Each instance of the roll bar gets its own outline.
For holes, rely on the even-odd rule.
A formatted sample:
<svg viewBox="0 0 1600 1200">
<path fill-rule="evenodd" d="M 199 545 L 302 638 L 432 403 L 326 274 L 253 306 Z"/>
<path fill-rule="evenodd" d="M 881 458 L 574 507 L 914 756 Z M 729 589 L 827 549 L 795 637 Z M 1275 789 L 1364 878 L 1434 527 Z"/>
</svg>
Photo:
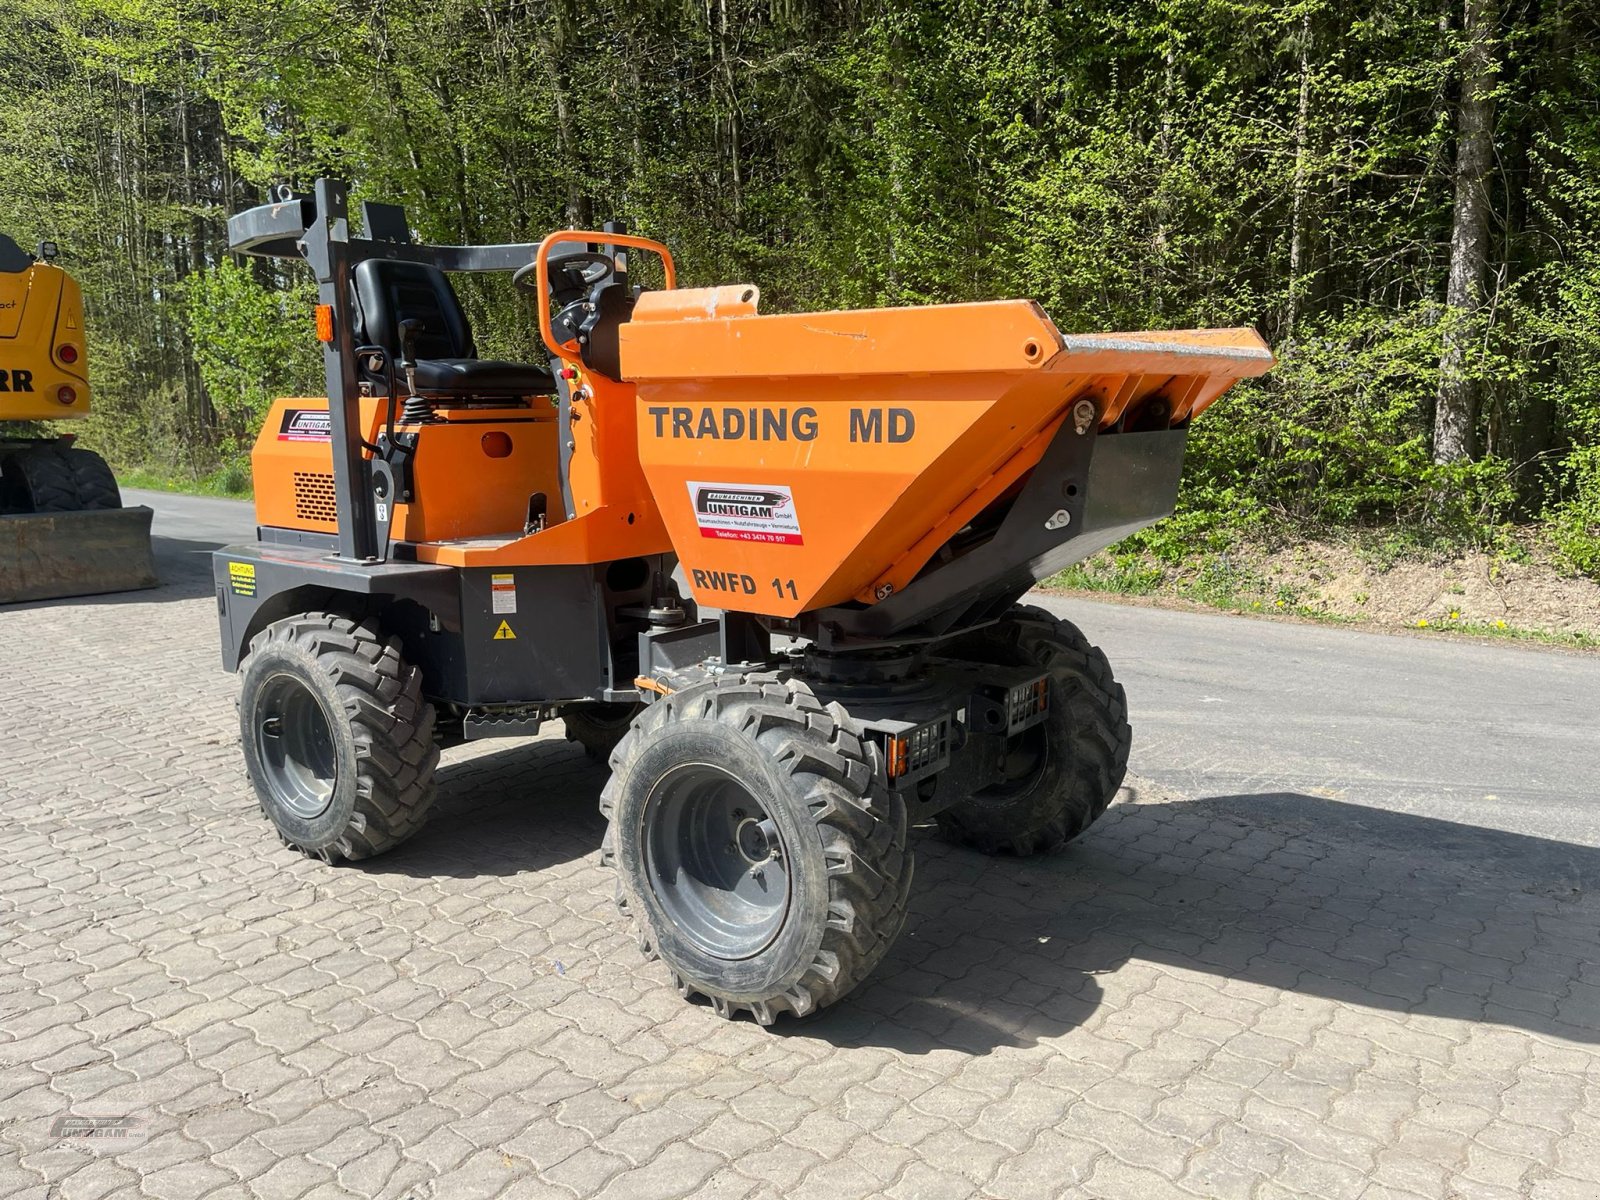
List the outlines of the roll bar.
<svg viewBox="0 0 1600 1200">
<path fill-rule="evenodd" d="M 652 240 L 625 234 L 584 230 L 564 230 L 547 237 L 538 245 L 535 258 L 537 273 L 537 295 L 548 297 L 550 293 L 548 262 L 551 252 L 559 246 L 576 242 L 600 244 L 609 247 L 628 247 L 645 250 L 657 254 L 663 263 L 665 288 L 670 290 L 676 287 L 675 263 L 669 250 L 665 245 Z M 556 341 L 548 303 L 538 305 L 541 338 L 552 355 L 570 361 L 577 359 L 576 352 Z"/>
<path fill-rule="evenodd" d="M 360 392 L 353 335 L 351 276 L 355 265 L 370 258 L 432 266 L 446 272 L 510 272 L 536 262 L 540 293 L 549 296 L 548 259 L 555 246 L 581 240 L 612 247 L 627 246 L 653 251 L 663 259 L 668 288 L 675 284 L 671 254 L 662 244 L 616 232 L 557 231 L 539 242 L 468 246 L 411 243 L 402 210 L 392 205 L 362 203 L 366 237 L 351 237 L 348 209 L 348 184 L 337 179 L 318 178 L 310 195 L 296 194 L 285 184 L 271 189 L 268 201 L 228 218 L 228 246 L 230 253 L 305 260 L 318 280 L 318 304 L 332 312 L 331 337 L 324 341 L 324 367 L 329 410 L 338 523 L 337 559 L 371 564 L 384 558 L 393 496 L 373 479 L 374 471 L 363 455 L 358 403 Z M 539 305 L 541 336 L 553 354 L 570 361 L 574 352 L 556 345 L 547 304 Z"/>
<path fill-rule="evenodd" d="M 369 237 L 353 238 L 348 235 L 348 222 L 343 208 L 332 223 L 347 260 L 353 264 L 370 258 L 432 265 L 445 272 L 489 272 L 514 270 L 531 262 L 542 243 L 517 243 L 470 246 L 417 244 L 403 238 L 375 238 L 370 236 L 376 210 L 392 210 L 392 206 L 365 204 Z M 319 209 L 315 198 L 284 193 L 282 198 L 249 209 L 228 218 L 228 246 L 231 253 L 284 258 L 310 257 L 305 234 L 316 227 Z M 619 241 L 618 235 L 583 235 L 599 240 Z"/>
</svg>

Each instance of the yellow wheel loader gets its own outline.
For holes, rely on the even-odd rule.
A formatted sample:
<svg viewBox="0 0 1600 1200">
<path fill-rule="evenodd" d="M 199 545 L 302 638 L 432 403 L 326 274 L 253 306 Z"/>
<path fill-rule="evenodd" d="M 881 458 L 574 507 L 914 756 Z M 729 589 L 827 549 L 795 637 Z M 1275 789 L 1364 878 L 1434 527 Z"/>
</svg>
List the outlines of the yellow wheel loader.
<svg viewBox="0 0 1600 1200">
<path fill-rule="evenodd" d="M 90 402 L 81 293 L 74 280 L 55 264 L 56 245 L 44 241 L 33 256 L 0 234 L 0 603 L 130 590 L 156 585 L 150 538 L 152 511 L 145 507 L 124 508 L 113 472 L 97 453 L 78 447 L 72 434 L 35 434 L 39 424 L 86 417 Z"/>
</svg>

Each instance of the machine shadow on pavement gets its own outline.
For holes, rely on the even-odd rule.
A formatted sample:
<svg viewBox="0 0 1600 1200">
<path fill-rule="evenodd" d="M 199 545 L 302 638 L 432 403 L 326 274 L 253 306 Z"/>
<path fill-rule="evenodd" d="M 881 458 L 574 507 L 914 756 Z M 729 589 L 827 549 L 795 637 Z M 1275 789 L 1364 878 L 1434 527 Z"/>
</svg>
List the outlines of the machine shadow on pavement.
<svg viewBox="0 0 1600 1200">
<path fill-rule="evenodd" d="M 1033 859 L 991 858 L 920 835 L 912 908 L 905 930 L 874 977 L 850 998 L 810 1019 L 781 1022 L 774 1032 L 843 1046 L 874 1045 L 918 1055 L 945 1049 L 975 1055 L 1060 1037 L 1094 1017 L 1106 996 L 1100 978 L 1133 961 L 1185 976 L 1207 976 L 1219 990 L 1231 981 L 1394 1014 L 1491 1023 L 1588 1044 L 1600 1044 L 1600 991 L 1576 980 L 1600 930 L 1600 919 L 1573 903 L 1600 880 L 1599 849 L 1286 792 L 1150 802 L 1126 794 L 1092 830 L 1060 856 Z M 407 845 L 362 865 L 365 871 L 420 876 L 523 875 L 595 853 L 604 829 L 595 805 L 607 771 L 572 745 L 542 739 L 465 757 L 452 750 L 439 770 L 441 794 L 430 825 Z"/>
<path fill-rule="evenodd" d="M 789 1033 L 842 1045 L 879 1045 L 914 1054 L 949 1048 L 977 1055 L 1002 1046 L 1025 1047 L 1066 1033 L 1094 1015 L 1103 997 L 1100 977 L 1135 959 L 1175 974 L 1211 976 L 1217 988 L 1231 981 L 1394 1014 L 1490 1023 L 1587 1044 L 1600 1043 L 1600 991 L 1577 979 L 1600 932 L 1600 917 L 1571 903 L 1600 879 L 1600 850 L 1291 792 L 1154 803 L 1120 803 L 1087 835 L 1057 858 L 1020 861 L 985 857 L 926 838 L 919 845 L 918 881 L 908 926 L 876 976 L 834 1015 L 787 1027 Z"/>
<path fill-rule="evenodd" d="M 430 877 L 514 876 L 534 873 L 597 852 L 605 826 L 598 810 L 598 797 L 606 778 L 606 767 L 589 759 L 581 748 L 570 742 L 543 739 L 498 745 L 485 753 L 480 743 L 445 751 L 437 772 L 438 794 L 428 825 L 411 840 L 392 851 L 356 865 L 358 869 L 372 873 Z"/>
<path fill-rule="evenodd" d="M 211 554 L 225 544 L 219 541 L 180 539 L 155 535 L 152 539 L 155 561 L 163 586 L 146 593 L 124 593 L 123 596 L 168 599 L 185 599 L 211 595 L 215 586 L 213 576 Z"/>
</svg>

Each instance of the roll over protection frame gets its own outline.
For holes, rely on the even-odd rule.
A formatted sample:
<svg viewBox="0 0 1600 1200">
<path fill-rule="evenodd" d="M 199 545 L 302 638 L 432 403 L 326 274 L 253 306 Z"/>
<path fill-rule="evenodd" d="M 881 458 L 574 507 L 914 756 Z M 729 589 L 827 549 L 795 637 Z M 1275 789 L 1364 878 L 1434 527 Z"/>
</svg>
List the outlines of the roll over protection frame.
<svg viewBox="0 0 1600 1200">
<path fill-rule="evenodd" d="M 555 247 L 575 241 L 648 250 L 662 257 L 667 287 L 676 284 L 671 253 L 660 243 L 616 232 L 562 230 L 538 242 L 468 246 L 417 244 L 397 236 L 404 228 L 403 212 L 393 205 L 368 206 L 368 221 L 378 209 L 377 237 L 351 237 L 349 219 L 349 187 L 343 180 L 317 179 L 311 196 L 292 193 L 286 185 L 274 189 L 271 200 L 228 218 L 228 245 L 231 253 L 306 260 L 318 283 L 318 303 L 333 312 L 332 339 L 323 343 L 325 379 L 329 406 L 335 497 L 339 515 L 336 558 L 361 564 L 383 561 L 387 549 L 375 506 L 387 502 L 374 496 L 372 473 L 359 431 L 357 356 L 352 334 L 351 274 L 356 263 L 373 258 L 431 266 L 447 273 L 506 272 L 536 263 L 540 295 L 549 296 L 548 258 Z M 555 343 L 548 303 L 538 305 L 541 337 L 553 355 L 571 363 L 580 361 L 576 351 Z"/>
</svg>

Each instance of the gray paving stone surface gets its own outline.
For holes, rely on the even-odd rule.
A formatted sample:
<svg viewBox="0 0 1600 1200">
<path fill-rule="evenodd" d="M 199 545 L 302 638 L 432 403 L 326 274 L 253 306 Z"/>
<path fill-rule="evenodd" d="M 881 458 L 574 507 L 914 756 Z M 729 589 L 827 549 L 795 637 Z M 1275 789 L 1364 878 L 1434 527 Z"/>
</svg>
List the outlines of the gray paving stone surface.
<svg viewBox="0 0 1600 1200">
<path fill-rule="evenodd" d="M 408 846 L 362 866 L 334 869 L 284 851 L 254 809 L 235 743 L 234 680 L 218 670 L 211 599 L 187 585 L 154 594 L 0 609 L 0 1198 L 577 1197 L 1351 1197 L 1600 1197 L 1600 904 L 1587 890 L 1599 853 L 1294 794 L 1188 800 L 1134 780 L 1107 818 L 1066 855 L 1039 861 L 991 860 L 923 838 L 914 911 L 902 941 L 867 987 L 821 1018 L 769 1032 L 681 1002 L 658 965 L 644 965 L 611 905 L 611 881 L 598 865 L 600 772 L 560 735 L 448 752 L 434 822 Z M 87 1143 L 54 1132 L 63 1115 L 132 1117 L 127 1141 Z"/>
</svg>

